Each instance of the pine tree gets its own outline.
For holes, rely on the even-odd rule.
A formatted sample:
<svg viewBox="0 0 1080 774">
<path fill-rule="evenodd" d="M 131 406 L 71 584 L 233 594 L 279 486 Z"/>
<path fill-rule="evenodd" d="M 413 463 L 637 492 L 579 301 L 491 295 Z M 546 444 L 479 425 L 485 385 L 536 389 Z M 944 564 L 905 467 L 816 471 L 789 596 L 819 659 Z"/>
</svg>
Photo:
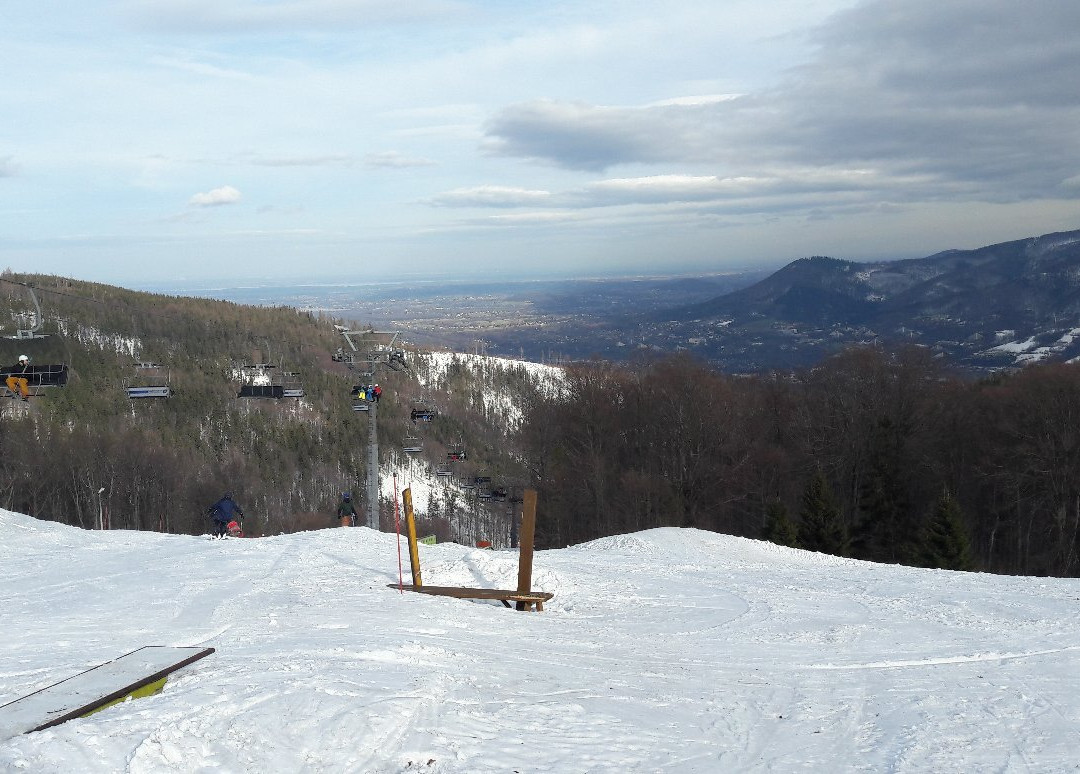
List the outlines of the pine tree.
<svg viewBox="0 0 1080 774">
<path fill-rule="evenodd" d="M 798 534 L 798 528 L 789 515 L 786 507 L 781 501 L 777 500 L 768 504 L 766 511 L 766 518 L 763 532 L 765 539 L 776 544 L 795 548 L 799 547 Z"/>
<path fill-rule="evenodd" d="M 974 569 L 974 561 L 972 557 L 970 543 L 962 515 L 956 500 L 946 491 L 939 500 L 922 533 L 922 543 L 919 555 L 919 565 L 930 568 L 970 571 Z"/>
<path fill-rule="evenodd" d="M 800 515 L 801 521 L 798 531 L 798 540 L 802 547 L 808 550 L 844 556 L 847 548 L 847 535 L 831 490 L 823 474 L 819 471 L 807 485 L 801 498 L 802 508 Z"/>
<path fill-rule="evenodd" d="M 858 519 L 851 536 L 852 556 L 872 561 L 896 563 L 916 563 L 918 555 L 918 519 L 914 520 L 905 482 L 905 470 L 902 433 L 889 418 L 882 418 L 877 424 L 871 440 L 867 469 L 859 494 Z"/>
</svg>

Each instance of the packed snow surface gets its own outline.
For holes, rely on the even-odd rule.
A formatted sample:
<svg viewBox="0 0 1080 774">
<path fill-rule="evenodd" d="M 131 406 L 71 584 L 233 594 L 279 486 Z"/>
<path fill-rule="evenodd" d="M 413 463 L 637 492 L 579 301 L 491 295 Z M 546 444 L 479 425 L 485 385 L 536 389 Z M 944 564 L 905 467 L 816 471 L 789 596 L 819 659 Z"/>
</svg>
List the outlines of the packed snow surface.
<svg viewBox="0 0 1080 774">
<path fill-rule="evenodd" d="M 363 528 L 326 530 L 258 539 L 221 539 L 121 531 L 92 533 L 0 510 L 0 705 L 145 645 L 212 646 L 217 652 L 173 674 L 162 692 L 39 732 L 0 740 L 0 772 L 462 772 L 1075 772 L 1080 753 L 1080 581 L 921 570 L 851 561 L 696 530 L 658 529 L 535 554 L 533 588 L 556 594 L 541 613 L 519 612 L 498 604 L 399 592 L 397 539 Z M 518 556 L 446 544 L 420 547 L 425 584 L 515 588 Z"/>
</svg>

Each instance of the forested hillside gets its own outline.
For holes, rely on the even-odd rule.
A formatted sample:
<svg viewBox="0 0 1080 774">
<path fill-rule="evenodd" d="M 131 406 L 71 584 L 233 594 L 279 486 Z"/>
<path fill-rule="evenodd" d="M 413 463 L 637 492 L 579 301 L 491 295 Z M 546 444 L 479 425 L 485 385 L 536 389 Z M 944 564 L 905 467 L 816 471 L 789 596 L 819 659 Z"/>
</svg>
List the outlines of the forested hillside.
<svg viewBox="0 0 1080 774">
<path fill-rule="evenodd" d="M 233 492 L 248 516 L 245 527 L 252 535 L 328 526 L 341 491 L 350 490 L 363 500 L 369 417 L 353 410 L 352 385 L 369 379 L 331 356 L 346 343 L 332 321 L 284 307 L 262 308 L 209 300 L 156 295 L 52 277 L 5 274 L 0 286 L 0 335 L 33 326 L 36 312 L 26 284 L 32 285 L 41 303 L 45 338 L 19 341 L 0 337 L 0 363 L 11 365 L 22 352 L 36 364 L 67 363 L 70 375 L 67 386 L 47 389 L 28 403 L 4 399 L 0 438 L 4 451 L 0 477 L 0 506 L 37 516 L 91 528 L 104 518 L 111 527 L 197 533 L 206 529 L 205 507 L 226 492 Z M 415 429 L 409 414 L 421 399 L 438 402 L 444 410 L 424 428 L 428 441 L 424 458 L 446 459 L 439 443 L 468 444 L 477 465 L 502 472 L 511 454 L 504 431 L 489 429 L 497 417 L 475 406 L 469 383 L 447 379 L 448 395 L 422 395 L 415 373 L 377 366 L 374 378 L 385 390 L 378 412 L 381 458 L 386 465 L 401 461 L 404 437 Z M 245 375 L 296 373 L 305 396 L 280 399 L 238 398 L 238 388 Z M 134 364 L 144 360 L 166 365 L 171 398 L 130 400 L 125 389 L 137 376 Z M 382 346 L 382 336 L 353 337 L 359 348 Z M 393 503 L 381 503 L 381 518 L 392 524 Z M 245 367 L 258 362 L 276 366 L 263 372 Z"/>
<path fill-rule="evenodd" d="M 923 566 L 1023 574 L 1080 575 L 1080 364 L 1044 364 L 978 381 L 952 376 L 923 348 L 890 352 L 854 348 L 805 371 L 741 377 L 724 376 L 685 356 L 624 368 L 598 362 L 569 368 L 565 397 L 534 403 L 523 428 L 527 456 L 537 470 L 544 513 L 538 540 L 551 547 L 657 526 L 696 527 L 863 559 Z"/>
<path fill-rule="evenodd" d="M 392 528 L 394 484 L 411 486 L 423 531 L 467 544 L 479 538 L 510 545 L 515 501 L 526 485 L 539 489 L 538 546 L 555 547 L 658 526 L 695 527 L 876 561 L 1020 574 L 1079 575 L 1080 564 L 1080 364 L 1045 364 L 980 380 L 953 374 L 924 347 L 897 350 L 851 349 L 806 370 L 735 377 L 724 375 L 685 355 L 619 365 L 598 361 L 574 365 L 556 378 L 532 365 L 450 353 L 406 352 L 407 369 L 375 368 L 385 393 L 378 409 L 382 528 Z M 24 283 L 33 283 L 42 302 L 46 338 L 26 341 L 0 339 L 0 362 L 11 364 L 23 350 L 37 362 L 69 363 L 70 382 L 29 401 L 2 400 L 0 507 L 91 528 L 103 517 L 114 528 L 202 532 L 206 506 L 227 490 L 237 494 L 254 535 L 329 526 L 340 491 L 350 490 L 363 500 L 369 413 L 353 411 L 352 385 L 367 378 L 332 356 L 345 343 L 333 320 L 295 311 L 141 293 L 54 278 L 6 276 L 0 286 L 0 317 L 5 335 L 31 324 L 35 313 Z M 304 397 L 256 400 L 236 397 L 243 366 L 262 362 L 299 374 Z M 139 360 L 168 364 L 173 397 L 131 401 L 125 390 Z M 360 348 L 381 346 L 370 332 Z"/>
</svg>

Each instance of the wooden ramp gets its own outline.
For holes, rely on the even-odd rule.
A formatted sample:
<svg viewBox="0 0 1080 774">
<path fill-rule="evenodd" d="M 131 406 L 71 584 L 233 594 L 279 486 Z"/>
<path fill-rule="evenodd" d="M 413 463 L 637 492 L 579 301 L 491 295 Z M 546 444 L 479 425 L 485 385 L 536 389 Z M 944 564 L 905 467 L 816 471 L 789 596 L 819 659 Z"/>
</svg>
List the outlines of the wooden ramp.
<svg viewBox="0 0 1080 774">
<path fill-rule="evenodd" d="M 521 527 L 519 535 L 519 551 L 518 584 L 516 590 L 439 586 L 426 586 L 422 583 L 412 501 L 411 488 L 406 488 L 403 493 L 413 581 L 412 585 L 388 584 L 391 588 L 425 594 L 465 599 L 499 600 L 507 607 L 511 607 L 510 602 L 515 602 L 515 610 L 543 612 L 543 604 L 555 595 L 550 592 L 532 591 L 531 584 L 537 493 L 532 489 L 526 489 L 523 494 L 523 503 Z"/>
<path fill-rule="evenodd" d="M 124 655 L 6 704 L 0 706 L 0 740 L 51 727 L 71 719 L 84 716 L 143 690 L 152 693 L 154 684 L 163 684 L 166 677 L 173 672 L 214 652 L 215 648 L 145 646 Z"/>
<path fill-rule="evenodd" d="M 462 599 L 474 599 L 501 600 L 506 607 L 511 607 L 510 602 L 516 602 L 521 610 L 531 607 L 537 611 L 543 611 L 543 603 L 549 600 L 555 595 L 551 592 L 504 590 L 498 589 L 434 586 L 424 586 L 387 584 L 391 588 L 438 596 L 444 596 Z"/>
</svg>

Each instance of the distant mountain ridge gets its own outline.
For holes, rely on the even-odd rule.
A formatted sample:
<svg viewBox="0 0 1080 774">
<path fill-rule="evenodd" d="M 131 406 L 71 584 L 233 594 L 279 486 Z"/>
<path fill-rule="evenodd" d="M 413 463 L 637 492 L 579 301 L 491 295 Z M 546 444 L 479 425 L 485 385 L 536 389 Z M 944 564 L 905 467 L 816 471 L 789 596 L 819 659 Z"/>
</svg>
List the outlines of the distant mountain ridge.
<svg viewBox="0 0 1080 774">
<path fill-rule="evenodd" d="M 674 325 L 690 344 L 725 367 L 750 370 L 806 364 L 830 350 L 856 344 L 909 342 L 929 346 L 952 357 L 958 364 L 980 370 L 1005 367 L 1036 359 L 1068 359 L 1080 355 L 1080 229 L 1002 243 L 971 250 L 949 250 L 919 259 L 863 263 L 818 256 L 797 260 L 758 283 L 732 293 L 656 315 L 653 322 Z"/>
</svg>

